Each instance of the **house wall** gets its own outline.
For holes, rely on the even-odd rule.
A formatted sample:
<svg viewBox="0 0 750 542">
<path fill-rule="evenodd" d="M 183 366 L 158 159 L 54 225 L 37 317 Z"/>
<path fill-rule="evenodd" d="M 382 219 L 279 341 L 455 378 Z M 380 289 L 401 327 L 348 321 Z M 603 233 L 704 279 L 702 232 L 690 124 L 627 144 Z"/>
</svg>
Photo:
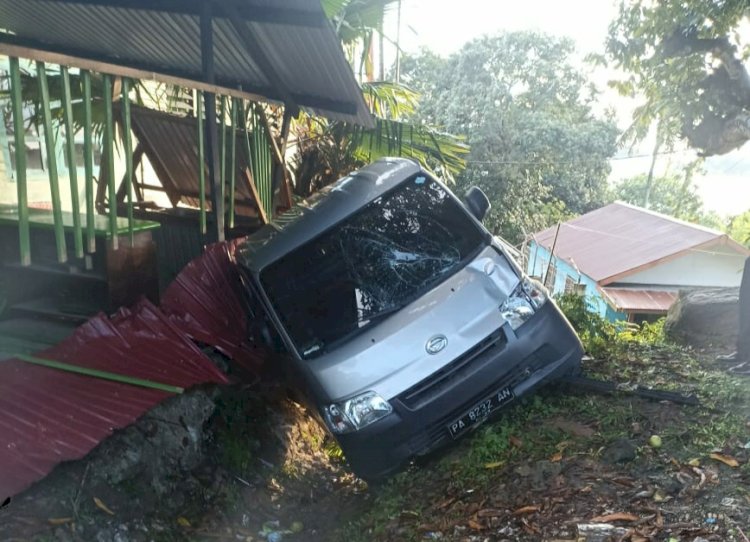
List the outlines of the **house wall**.
<svg viewBox="0 0 750 542">
<path fill-rule="evenodd" d="M 694 250 L 682 256 L 617 280 L 618 284 L 626 285 L 631 284 L 643 284 L 665 286 L 707 287 L 711 286 L 722 287 L 739 287 L 741 281 L 743 268 L 746 257 L 726 246 L 716 246 Z"/>
<path fill-rule="evenodd" d="M 554 257 L 553 263 L 556 267 L 556 274 L 554 284 L 550 286 L 550 290 L 553 295 L 562 294 L 565 290 L 566 279 L 570 277 L 575 283 L 585 285 L 585 295 L 592 307 L 599 315 L 612 321 L 626 319 L 628 315 L 613 310 L 602 298 L 595 281 L 586 275 L 578 271 L 566 261 Z M 541 280 L 546 271 L 550 256 L 549 250 L 531 241 L 529 247 L 529 257 L 526 273 Z"/>
</svg>

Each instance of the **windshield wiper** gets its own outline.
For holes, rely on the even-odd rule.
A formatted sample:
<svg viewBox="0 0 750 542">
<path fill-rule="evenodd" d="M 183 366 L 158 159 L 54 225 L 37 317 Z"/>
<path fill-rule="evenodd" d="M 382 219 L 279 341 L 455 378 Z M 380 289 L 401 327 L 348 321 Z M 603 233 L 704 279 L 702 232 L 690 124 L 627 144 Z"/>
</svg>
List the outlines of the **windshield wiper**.
<svg viewBox="0 0 750 542">
<path fill-rule="evenodd" d="M 381 319 L 400 310 L 404 305 L 396 305 L 375 313 L 370 314 L 365 317 L 362 317 L 357 320 L 357 323 L 365 322 L 370 323 L 373 321 Z"/>
</svg>

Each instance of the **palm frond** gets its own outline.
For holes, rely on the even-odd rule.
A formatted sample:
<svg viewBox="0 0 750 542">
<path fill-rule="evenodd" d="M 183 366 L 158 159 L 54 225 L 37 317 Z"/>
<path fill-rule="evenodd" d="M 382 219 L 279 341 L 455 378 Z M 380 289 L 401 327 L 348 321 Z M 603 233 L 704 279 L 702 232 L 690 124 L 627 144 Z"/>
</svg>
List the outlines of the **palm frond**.
<svg viewBox="0 0 750 542">
<path fill-rule="evenodd" d="M 386 156 L 396 156 L 417 159 L 424 167 L 438 169 L 441 176 L 450 181 L 465 168 L 469 147 L 463 142 L 463 138 L 437 131 L 427 126 L 410 124 L 402 122 L 376 118 L 376 127 L 369 130 L 354 126 L 352 135 L 353 153 L 356 158 L 364 162 L 370 162 Z"/>
<path fill-rule="evenodd" d="M 419 101 L 419 94 L 415 91 L 404 85 L 392 82 L 374 82 L 362 84 L 362 90 L 365 100 L 373 114 L 378 117 L 391 120 L 401 120 L 415 113 L 417 109 Z"/>
</svg>

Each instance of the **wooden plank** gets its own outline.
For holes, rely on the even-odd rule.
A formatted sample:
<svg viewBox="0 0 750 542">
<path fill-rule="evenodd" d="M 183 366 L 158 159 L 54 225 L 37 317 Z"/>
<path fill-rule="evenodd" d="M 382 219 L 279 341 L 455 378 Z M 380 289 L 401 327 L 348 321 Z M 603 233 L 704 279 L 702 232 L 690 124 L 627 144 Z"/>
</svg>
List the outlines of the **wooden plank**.
<svg viewBox="0 0 750 542">
<path fill-rule="evenodd" d="M 263 224 L 268 224 L 268 218 L 266 213 L 262 202 L 259 197 L 258 192 L 253 179 L 252 173 L 249 168 L 245 168 L 244 175 L 251 193 L 252 194 L 258 211 L 258 215 L 260 219 Z"/>
<path fill-rule="evenodd" d="M 143 70 L 106 62 L 98 61 L 36 48 L 0 42 L 0 54 L 42 61 L 47 63 L 74 66 L 86 70 L 135 79 L 156 81 L 173 85 L 197 89 L 205 92 L 209 92 L 242 98 L 255 101 L 278 101 L 260 94 L 241 90 L 216 84 L 212 84 L 184 77 L 178 77 L 147 70 Z"/>
</svg>

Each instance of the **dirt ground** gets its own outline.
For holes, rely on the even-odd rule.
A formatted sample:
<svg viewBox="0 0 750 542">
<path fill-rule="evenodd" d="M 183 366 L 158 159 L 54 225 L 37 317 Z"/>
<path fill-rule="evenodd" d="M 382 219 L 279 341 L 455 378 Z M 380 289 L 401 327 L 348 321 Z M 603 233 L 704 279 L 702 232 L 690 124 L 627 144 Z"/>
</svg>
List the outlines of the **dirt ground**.
<svg viewBox="0 0 750 542">
<path fill-rule="evenodd" d="M 303 409 L 288 399 L 282 388 L 261 385 L 223 395 L 212 422 L 209 459 L 189 476 L 190 482 L 175 489 L 174 499 L 155 506 L 138 487 L 130 487 L 128 500 L 120 487 L 108 493 L 102 488 L 83 490 L 78 509 L 71 512 L 69 502 L 18 506 L 0 529 L 2 540 L 86 540 L 93 531 L 80 529 L 88 518 L 101 516 L 111 528 L 97 531 L 96 540 L 393 541 L 430 540 L 461 541 L 690 541 L 746 541 L 750 530 L 750 377 L 732 377 L 710 352 L 689 352 L 671 347 L 658 348 L 638 346 L 609 360 L 587 360 L 586 373 L 622 384 L 622 393 L 601 396 L 553 386 L 518 404 L 450 448 L 422 459 L 392 479 L 373 488 L 349 474 L 340 453 Z M 641 399 L 628 392 L 634 383 L 696 394 L 703 403 L 699 407 Z M 109 512 L 92 500 L 95 495 Z"/>
</svg>

